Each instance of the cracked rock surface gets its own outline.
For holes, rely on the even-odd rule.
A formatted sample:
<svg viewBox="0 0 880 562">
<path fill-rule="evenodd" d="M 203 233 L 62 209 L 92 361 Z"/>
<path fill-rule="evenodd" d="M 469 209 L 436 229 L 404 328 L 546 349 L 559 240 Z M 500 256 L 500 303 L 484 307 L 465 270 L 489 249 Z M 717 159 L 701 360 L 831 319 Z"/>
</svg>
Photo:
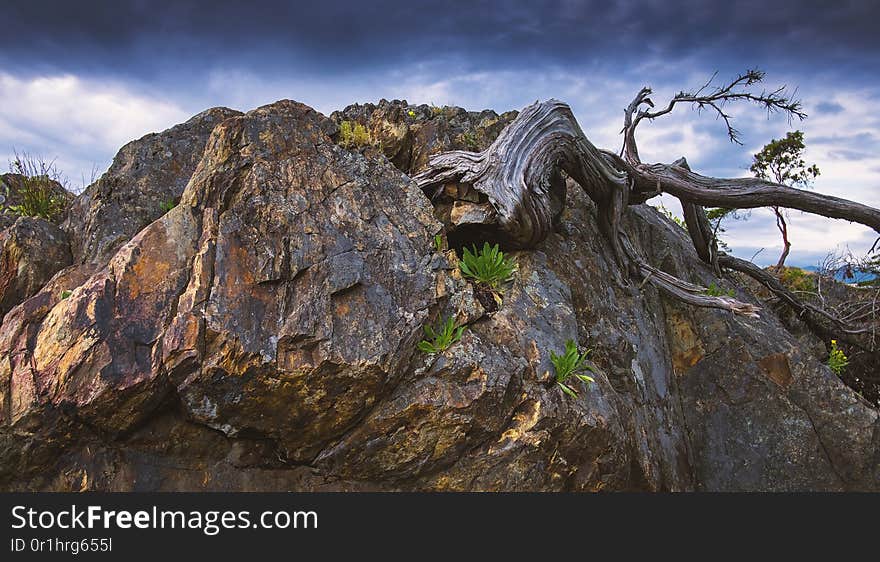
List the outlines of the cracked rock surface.
<svg viewBox="0 0 880 562">
<path fill-rule="evenodd" d="M 514 253 L 519 267 L 498 311 L 488 312 L 458 271 L 454 252 L 436 249 L 433 236 L 444 231 L 431 200 L 403 173 L 417 170 L 420 154 L 431 152 L 418 132 L 404 132 L 378 149 L 346 150 L 335 143 L 339 123 L 297 102 L 282 101 L 242 114 L 227 109 L 207 123 L 194 117 L 205 140 L 177 144 L 181 166 L 169 166 L 165 151 L 122 149 L 131 166 L 116 168 L 117 185 L 136 183 L 148 202 L 179 192 L 179 205 L 163 215 L 138 202 L 137 227 L 125 225 L 121 247 L 105 235 L 116 212 L 88 213 L 90 226 L 71 229 L 75 259 L 92 265 L 64 269 L 7 314 L 0 329 L 0 489 L 13 490 L 874 490 L 880 489 L 880 423 L 877 411 L 847 387 L 767 309 L 759 319 L 740 319 L 722 311 L 691 308 L 608 274 L 616 265 L 602 245 L 591 202 L 571 184 L 556 231 L 534 249 Z M 634 245 L 669 273 L 706 285 L 717 280 L 694 254 L 684 232 L 646 205 L 626 212 Z M 453 131 L 462 142 L 489 143 L 489 121 L 450 108 L 445 115 L 397 102 L 364 113 L 379 137 L 380 124 L 411 120 L 407 130 Z M 596 382 L 573 399 L 552 384 L 550 351 L 561 352 L 568 338 L 591 350 Z M 452 316 L 467 327 L 461 341 L 436 356 L 416 350 L 424 328 Z M 101 210 L 117 203 L 103 189 L 89 188 L 78 205 Z M 181 130 L 173 129 L 149 138 L 150 146 L 166 146 Z M 742 300 L 757 302 L 746 289 L 724 282 Z M 365 106 L 352 106 L 343 112 L 353 120 Z"/>
</svg>

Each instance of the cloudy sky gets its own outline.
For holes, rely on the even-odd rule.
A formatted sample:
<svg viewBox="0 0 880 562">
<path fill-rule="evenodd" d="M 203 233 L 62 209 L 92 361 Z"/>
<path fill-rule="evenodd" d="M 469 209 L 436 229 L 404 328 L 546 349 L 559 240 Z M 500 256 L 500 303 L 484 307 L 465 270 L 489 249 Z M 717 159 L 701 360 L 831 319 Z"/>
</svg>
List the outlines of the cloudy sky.
<svg viewBox="0 0 880 562">
<path fill-rule="evenodd" d="M 296 99 L 327 113 L 351 103 L 387 98 L 479 109 L 516 110 L 538 99 L 554 97 L 570 103 L 589 138 L 600 147 L 619 148 L 622 109 L 643 84 L 655 88 L 657 102 L 703 83 L 714 72 L 727 79 L 753 66 L 767 71 L 767 86 L 788 85 L 802 101 L 810 118 L 796 124 L 747 106 L 733 108 L 744 146 L 728 143 L 723 125 L 707 114 L 699 115 L 682 106 L 673 114 L 639 128 L 642 160 L 669 162 L 684 154 L 697 172 L 719 176 L 745 176 L 752 156 L 766 142 L 798 127 L 805 132 L 808 159 L 822 171 L 815 190 L 880 206 L 880 119 L 875 108 L 880 99 L 880 42 L 875 38 L 880 4 L 872 1 L 641 1 L 602 2 L 593 0 L 428 2 L 405 1 L 235 2 L 220 0 L 199 3 L 184 0 L 80 1 L 4 0 L 0 42 L 0 163 L 6 163 L 14 148 L 54 159 L 76 189 L 89 182 L 93 169 L 104 171 L 121 145 L 146 133 L 165 129 L 208 107 L 222 105 L 244 110 L 284 98 Z M 813 265 L 831 249 L 865 252 L 875 238 L 867 228 L 792 212 L 792 265 Z M 764 265 L 776 261 L 781 245 L 770 213 L 756 209 L 747 221 L 731 223 L 725 238 L 736 253 Z M 671 199 L 664 204 L 676 213 L 678 205 Z"/>
</svg>

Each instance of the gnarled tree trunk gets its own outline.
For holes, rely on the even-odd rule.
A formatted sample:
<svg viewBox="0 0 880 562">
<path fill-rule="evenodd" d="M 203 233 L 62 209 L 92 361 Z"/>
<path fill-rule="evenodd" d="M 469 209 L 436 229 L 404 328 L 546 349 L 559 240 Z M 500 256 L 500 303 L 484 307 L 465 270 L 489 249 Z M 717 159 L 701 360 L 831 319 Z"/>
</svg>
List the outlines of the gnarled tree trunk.
<svg viewBox="0 0 880 562">
<path fill-rule="evenodd" d="M 620 228 L 622 215 L 627 205 L 641 203 L 660 193 L 670 193 L 682 201 L 687 229 L 701 258 L 719 271 L 721 266 L 732 266 L 768 284 L 766 276 L 720 253 L 702 206 L 749 208 L 772 206 L 797 209 L 828 217 L 860 222 L 880 232 L 880 210 L 854 202 L 754 178 L 721 179 L 702 176 L 691 171 L 683 158 L 672 164 L 643 164 L 638 160 L 634 131 L 639 120 L 645 116 L 652 118 L 663 113 L 632 115 L 641 103 L 649 103 L 643 90 L 626 111 L 624 149 L 621 155 L 598 149 L 587 139 L 567 105 L 557 100 L 538 102 L 524 109 L 484 152 L 455 151 L 438 154 L 430 159 L 428 169 L 414 178 L 427 193 L 438 192 L 447 183 L 467 183 L 486 196 L 496 210 L 497 225 L 513 246 L 530 247 L 544 239 L 549 233 L 564 196 L 564 185 L 558 172 L 563 171 L 576 181 L 597 205 L 601 231 L 618 262 L 625 269 L 677 299 L 699 306 L 722 308 L 739 314 L 756 315 L 757 307 L 731 298 L 706 295 L 706 289 L 675 278 L 647 264 L 628 243 Z M 775 285 L 770 289 L 779 294 L 785 289 Z M 796 299 L 788 293 L 785 300 Z"/>
</svg>

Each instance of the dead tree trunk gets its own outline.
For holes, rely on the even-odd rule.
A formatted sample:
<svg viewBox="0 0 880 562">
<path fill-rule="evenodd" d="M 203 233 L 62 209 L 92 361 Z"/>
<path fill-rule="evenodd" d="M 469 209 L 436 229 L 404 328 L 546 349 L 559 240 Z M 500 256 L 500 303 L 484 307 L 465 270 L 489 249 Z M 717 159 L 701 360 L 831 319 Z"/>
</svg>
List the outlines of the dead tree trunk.
<svg viewBox="0 0 880 562">
<path fill-rule="evenodd" d="M 723 102 L 740 99 L 761 103 L 770 110 L 780 110 L 803 118 L 799 104 L 783 96 L 780 90 L 758 96 L 740 90 L 761 80 L 763 74 L 752 70 L 731 83 L 703 94 L 708 84 L 693 94 L 681 93 L 665 109 L 655 112 L 639 111 L 641 105 L 652 107 L 649 88 L 642 89 L 625 112 L 624 147 L 619 154 L 595 148 L 584 134 L 567 105 L 554 99 L 526 107 L 484 152 L 450 151 L 430 158 L 427 170 L 413 179 L 428 193 L 437 193 L 448 183 L 466 183 L 485 195 L 495 209 L 497 225 L 513 246 L 533 247 L 550 233 L 559 200 L 564 201 L 564 183 L 559 180 L 559 170 L 566 172 L 597 205 L 599 229 L 620 266 L 673 297 L 694 305 L 720 308 L 744 315 L 756 315 L 757 307 L 728 297 L 707 296 L 705 289 L 659 271 L 639 256 L 620 231 L 621 219 L 627 205 L 640 203 L 665 191 L 682 200 L 688 232 L 701 259 L 717 269 L 732 262 L 720 253 L 702 205 L 731 208 L 784 207 L 864 224 L 880 232 L 880 210 L 846 200 L 754 178 L 721 179 L 702 176 L 691 171 L 683 159 L 671 164 L 642 165 L 635 142 L 635 128 L 644 118 L 653 119 L 671 111 L 677 103 L 686 102 L 715 109 L 727 125 L 731 140 L 738 138 L 721 106 Z M 745 266 L 737 268 L 750 275 L 764 277 Z"/>
<path fill-rule="evenodd" d="M 552 181 L 560 169 L 568 173 L 602 209 L 607 223 L 602 232 L 617 232 L 614 216 L 626 206 L 627 174 L 611 165 L 584 135 L 567 104 L 554 100 L 528 106 L 501 133 L 492 145 L 484 152 L 451 151 L 433 156 L 426 171 L 414 178 L 423 189 L 441 188 L 448 183 L 466 183 L 487 196 L 497 213 L 499 225 L 514 246 L 531 247 L 545 238 L 551 230 L 554 216 L 554 200 L 564 200 L 564 182 Z"/>
</svg>

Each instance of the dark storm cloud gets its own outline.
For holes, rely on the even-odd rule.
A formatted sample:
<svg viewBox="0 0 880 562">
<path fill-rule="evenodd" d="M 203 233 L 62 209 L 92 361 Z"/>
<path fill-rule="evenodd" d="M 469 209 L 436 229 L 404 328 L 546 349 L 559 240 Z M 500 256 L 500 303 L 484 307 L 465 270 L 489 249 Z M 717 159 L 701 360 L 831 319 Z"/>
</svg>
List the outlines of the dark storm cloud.
<svg viewBox="0 0 880 562">
<path fill-rule="evenodd" d="M 145 74 L 168 74 L 180 69 L 235 63 L 261 68 L 314 69 L 324 67 L 353 72 L 423 60 L 457 60 L 469 66 L 509 65 L 539 61 L 566 65 L 610 56 L 615 64 L 659 57 L 678 59 L 712 52 L 721 68 L 727 58 L 739 69 L 743 59 L 774 60 L 788 64 L 860 64 L 864 70 L 876 69 L 879 50 L 874 27 L 880 11 L 874 2 L 837 2 L 833 7 L 825 1 L 791 2 L 604 2 L 588 0 L 481 2 L 402 1 L 342 2 L 335 0 L 302 3 L 277 1 L 234 2 L 223 0 L 202 3 L 173 0 L 47 2 L 43 0 L 17 0 L 5 3 L 0 41 L 0 60 L 7 69 L 113 70 Z"/>
</svg>

